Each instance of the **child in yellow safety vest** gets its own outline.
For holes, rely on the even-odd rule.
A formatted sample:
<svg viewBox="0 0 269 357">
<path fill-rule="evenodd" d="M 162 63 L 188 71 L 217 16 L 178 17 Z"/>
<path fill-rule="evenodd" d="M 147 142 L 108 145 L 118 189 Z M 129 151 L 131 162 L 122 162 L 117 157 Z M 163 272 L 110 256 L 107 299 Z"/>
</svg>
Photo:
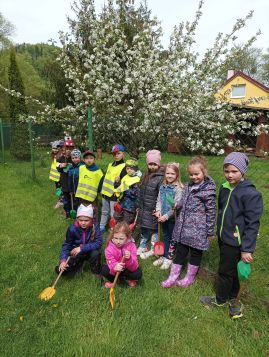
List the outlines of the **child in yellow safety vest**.
<svg viewBox="0 0 269 357">
<path fill-rule="evenodd" d="M 95 154 L 90 150 L 86 150 L 83 155 L 83 159 L 85 164 L 79 167 L 79 173 L 78 184 L 75 197 L 79 199 L 79 203 L 86 205 L 92 204 L 94 209 L 94 213 L 95 219 L 97 216 L 97 206 L 96 201 L 98 193 L 101 191 L 103 173 L 101 169 L 99 169 L 95 162 Z"/>
<path fill-rule="evenodd" d="M 51 143 L 52 148 L 51 153 L 51 165 L 49 175 L 49 179 L 55 183 L 56 193 L 58 188 L 60 190 L 61 185 L 60 184 L 60 173 L 57 169 L 57 160 L 61 154 L 61 142 L 59 141 L 55 141 Z M 59 199 L 54 208 L 58 208 L 63 206 L 62 200 L 60 196 Z"/>
<path fill-rule="evenodd" d="M 100 223 L 100 227 L 102 234 L 105 230 L 105 228 L 109 218 L 114 216 L 114 206 L 117 199 L 114 190 L 114 186 L 115 182 L 120 182 L 122 178 L 126 175 L 126 171 L 124 159 L 124 154 L 125 150 L 124 146 L 120 144 L 117 144 L 113 146 L 111 151 L 114 158 L 114 161 L 108 165 L 107 171 L 103 180 L 102 189 L 101 194 L 102 192 L 102 211 Z"/>
<path fill-rule="evenodd" d="M 138 167 L 138 161 L 135 159 L 130 159 L 126 161 L 126 169 L 127 173 L 118 185 L 116 182 L 114 191 L 118 199 L 119 205 L 115 205 L 114 210 L 114 217 L 117 222 L 124 221 L 130 224 L 134 222 L 136 213 L 138 207 L 138 203 L 137 201 L 139 193 L 139 184 L 142 174 Z"/>
</svg>

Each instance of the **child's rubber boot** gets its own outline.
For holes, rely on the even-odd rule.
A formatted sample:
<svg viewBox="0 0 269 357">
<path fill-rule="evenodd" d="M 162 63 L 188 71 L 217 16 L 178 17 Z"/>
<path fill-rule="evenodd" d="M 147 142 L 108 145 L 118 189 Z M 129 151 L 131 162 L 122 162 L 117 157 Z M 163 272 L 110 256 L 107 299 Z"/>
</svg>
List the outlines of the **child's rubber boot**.
<svg viewBox="0 0 269 357">
<path fill-rule="evenodd" d="M 199 266 L 195 266 L 195 265 L 188 264 L 187 273 L 184 279 L 177 281 L 176 284 L 177 286 L 186 287 L 187 287 L 192 284 L 195 280 L 197 273 L 199 269 Z"/>
<path fill-rule="evenodd" d="M 127 280 L 128 286 L 132 288 L 136 286 L 137 285 L 137 281 L 135 280 Z"/>
<path fill-rule="evenodd" d="M 182 265 L 174 264 L 172 264 L 171 267 L 170 274 L 167 280 L 163 281 L 161 284 L 162 287 L 165 288 L 170 288 L 175 285 L 178 278 L 180 274 L 182 267 Z"/>
</svg>

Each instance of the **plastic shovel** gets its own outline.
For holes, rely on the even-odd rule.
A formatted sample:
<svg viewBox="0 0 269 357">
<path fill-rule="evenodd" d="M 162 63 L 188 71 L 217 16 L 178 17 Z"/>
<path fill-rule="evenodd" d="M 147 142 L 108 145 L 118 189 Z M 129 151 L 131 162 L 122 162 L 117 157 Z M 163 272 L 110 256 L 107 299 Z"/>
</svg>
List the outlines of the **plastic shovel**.
<svg viewBox="0 0 269 357">
<path fill-rule="evenodd" d="M 73 203 L 73 193 L 70 193 L 71 199 L 71 208 L 70 215 L 72 219 L 75 219 L 76 217 L 76 210 L 74 210 Z"/>
<path fill-rule="evenodd" d="M 135 229 L 137 221 L 138 216 L 138 212 L 137 211 L 134 222 L 130 224 L 129 223 L 129 227 L 131 230 L 132 231 Z"/>
<path fill-rule="evenodd" d="M 161 256 L 165 255 L 164 254 L 164 242 L 161 241 L 161 225 L 159 221 L 158 223 L 158 242 L 155 243 L 154 248 L 154 255 Z"/>
<path fill-rule="evenodd" d="M 56 291 L 55 287 L 61 276 L 64 271 L 62 270 L 61 270 L 57 277 L 52 286 L 46 288 L 40 293 L 39 298 L 42 300 L 47 301 L 49 300 L 55 295 Z M 66 262 L 67 263 L 69 262 L 70 258 L 70 256 L 69 256 Z"/>
<path fill-rule="evenodd" d="M 55 195 L 59 198 L 60 198 L 62 194 L 62 190 L 61 187 L 57 187 L 59 188 L 56 188 Z"/>
<path fill-rule="evenodd" d="M 240 285 L 240 289 L 236 299 L 239 301 L 242 293 L 246 288 L 247 281 L 250 275 L 251 271 L 251 265 L 248 263 L 246 263 L 241 260 L 240 259 L 237 266 L 238 278 L 241 283 Z"/>
<path fill-rule="evenodd" d="M 112 309 L 116 308 L 115 307 L 115 293 L 114 289 L 117 282 L 119 276 L 121 272 L 120 271 L 116 273 L 113 283 L 112 287 L 110 289 L 109 299 Z M 122 257 L 121 262 L 124 262 L 124 257 Z"/>
</svg>

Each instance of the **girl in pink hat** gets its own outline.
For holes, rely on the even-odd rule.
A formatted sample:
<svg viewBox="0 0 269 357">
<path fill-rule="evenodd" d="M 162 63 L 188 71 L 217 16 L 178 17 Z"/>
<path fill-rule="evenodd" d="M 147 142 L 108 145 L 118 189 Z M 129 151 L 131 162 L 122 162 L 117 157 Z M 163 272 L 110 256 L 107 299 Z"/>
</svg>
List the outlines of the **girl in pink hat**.
<svg viewBox="0 0 269 357">
<path fill-rule="evenodd" d="M 158 239 L 158 223 L 157 218 L 155 215 L 156 204 L 159 190 L 164 178 L 164 171 L 161 165 L 161 154 L 159 150 L 149 150 L 146 155 L 146 160 L 148 168 L 147 172 L 142 176 L 141 180 L 138 204 L 139 209 L 138 222 L 141 228 L 141 239 L 140 244 L 138 248 L 137 253 L 143 259 L 147 258 L 154 255 L 154 246 Z M 148 251 L 148 244 L 151 240 L 151 246 Z"/>
</svg>

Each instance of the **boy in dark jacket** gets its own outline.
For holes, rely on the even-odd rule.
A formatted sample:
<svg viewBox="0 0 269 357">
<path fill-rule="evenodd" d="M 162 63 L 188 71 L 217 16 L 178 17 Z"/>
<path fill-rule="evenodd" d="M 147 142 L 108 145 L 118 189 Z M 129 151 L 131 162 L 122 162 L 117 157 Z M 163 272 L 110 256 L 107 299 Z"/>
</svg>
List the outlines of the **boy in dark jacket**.
<svg viewBox="0 0 269 357">
<path fill-rule="evenodd" d="M 72 163 L 71 156 L 71 152 L 74 148 L 74 143 L 71 139 L 69 140 L 65 140 L 62 155 L 57 159 L 57 163 L 56 165 L 57 169 L 60 173 L 60 185 L 62 189 L 63 199 L 64 209 L 66 217 L 68 220 L 70 218 L 71 202 L 70 194 L 69 190 L 68 181 L 68 170 Z"/>
<path fill-rule="evenodd" d="M 262 197 L 253 184 L 248 180 L 244 178 L 249 161 L 244 153 L 233 152 L 224 159 L 224 175 L 227 181 L 222 186 L 219 193 L 218 208 L 217 233 L 220 251 L 220 258 L 218 274 L 218 281 L 216 297 L 203 296 L 200 301 L 205 305 L 210 306 L 223 306 L 228 303 L 230 307 L 230 316 L 234 319 L 242 317 L 242 307 L 241 303 L 237 298 L 240 288 L 240 283 L 238 278 L 237 265 L 240 260 L 247 264 L 252 263 L 253 259 L 252 255 L 255 249 L 259 226 L 263 208 Z"/>
<path fill-rule="evenodd" d="M 56 272 L 58 273 L 63 270 L 63 274 L 75 272 L 80 268 L 85 260 L 89 262 L 91 272 L 99 276 L 101 269 L 101 255 L 100 251 L 102 244 L 102 236 L 98 224 L 93 219 L 93 209 L 91 205 L 88 206 L 80 205 L 77 212 L 77 218 L 74 224 L 71 224 L 68 229 L 66 235 L 62 248 L 60 256 L 60 261 L 59 266 L 56 267 Z M 69 256 L 71 256 L 70 260 L 66 263 Z"/>
<path fill-rule="evenodd" d="M 68 174 L 68 188 L 70 196 L 71 202 L 71 208 L 76 211 L 79 205 L 79 199 L 75 197 L 75 195 L 77 190 L 79 175 L 79 169 L 81 165 L 85 165 L 81 161 L 81 151 L 77 149 L 74 149 L 71 153 L 71 157 L 72 163 L 69 167 Z"/>
</svg>

